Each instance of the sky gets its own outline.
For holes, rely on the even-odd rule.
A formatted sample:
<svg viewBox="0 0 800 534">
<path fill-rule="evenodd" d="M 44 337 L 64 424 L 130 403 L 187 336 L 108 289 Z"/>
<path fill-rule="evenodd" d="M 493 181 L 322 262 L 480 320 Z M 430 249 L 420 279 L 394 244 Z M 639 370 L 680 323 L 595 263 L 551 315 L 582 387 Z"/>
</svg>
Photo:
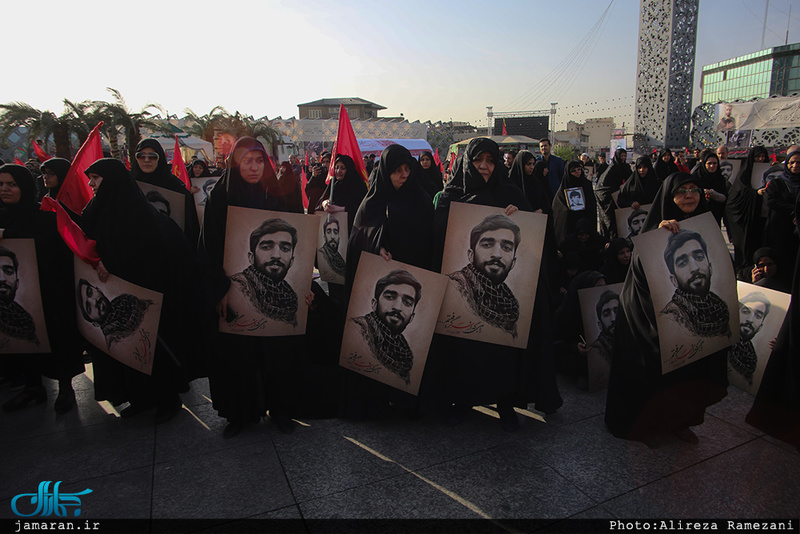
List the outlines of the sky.
<svg viewBox="0 0 800 534">
<path fill-rule="evenodd" d="M 160 1 L 116 2 L 85 0 L 41 0 L 33 13 L 29 5 L 18 1 L 4 8 L 5 72 L 23 72 L 0 85 L 0 103 L 20 101 L 61 114 L 64 100 L 111 100 L 106 86 L 118 89 L 134 112 L 154 101 L 181 118 L 188 107 L 202 116 L 215 106 L 257 117 L 298 116 L 297 105 L 323 98 L 360 97 L 386 107 L 379 116 L 403 116 L 411 121 L 457 120 L 486 127 L 487 105 L 496 112 L 546 109 L 558 101 L 556 122 L 559 129 L 568 121 L 611 116 L 633 129 L 640 2 L 636 0 L 574 0 L 567 2 L 524 0 L 473 1 L 295 0 Z M 698 105 L 701 66 L 761 49 L 767 0 L 699 0 L 693 107 Z M 787 30 L 789 43 L 800 42 L 800 1 L 770 0 L 764 48 L 784 44 Z"/>
</svg>

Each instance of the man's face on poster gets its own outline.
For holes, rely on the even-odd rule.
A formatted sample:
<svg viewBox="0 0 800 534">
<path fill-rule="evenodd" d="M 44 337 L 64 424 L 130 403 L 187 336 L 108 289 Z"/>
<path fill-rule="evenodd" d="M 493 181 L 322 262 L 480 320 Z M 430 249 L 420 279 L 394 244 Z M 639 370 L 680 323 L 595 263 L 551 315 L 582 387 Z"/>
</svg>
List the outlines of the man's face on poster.
<svg viewBox="0 0 800 534">
<path fill-rule="evenodd" d="M 248 258 L 251 264 L 259 271 L 274 280 L 279 281 L 284 279 L 293 262 L 293 258 L 294 248 L 292 242 L 292 238 L 289 232 L 280 231 L 272 234 L 266 234 L 259 239 L 254 252 L 248 252 Z"/>
<path fill-rule="evenodd" d="M 81 307 L 92 322 L 101 323 L 109 314 L 111 309 L 110 302 L 98 288 L 89 284 L 83 284 L 81 287 Z"/>
<path fill-rule="evenodd" d="M 630 226 L 631 235 L 636 237 L 640 233 L 644 225 L 647 216 L 647 212 L 642 214 L 638 215 L 632 219 L 629 226 Z"/>
<path fill-rule="evenodd" d="M 610 336 L 614 336 L 616 322 L 617 312 L 619 305 L 619 300 L 611 300 L 604 305 L 600 311 L 599 322 L 602 332 Z"/>
<path fill-rule="evenodd" d="M 19 285 L 18 274 L 11 257 L 5 256 L 0 256 L 0 301 L 7 303 L 13 302 Z"/>
<path fill-rule="evenodd" d="M 766 304 L 762 302 L 747 302 L 741 303 L 739 311 L 740 319 L 740 335 L 742 341 L 750 341 L 762 327 L 766 314 Z"/>
<path fill-rule="evenodd" d="M 339 226 L 338 221 L 333 220 L 330 224 L 328 224 L 324 231 L 325 243 L 331 250 L 338 250 L 339 244 L 340 243 Z"/>
<path fill-rule="evenodd" d="M 710 262 L 700 243 L 696 240 L 689 240 L 676 250 L 674 258 L 674 274 L 670 276 L 672 283 L 678 288 L 690 293 L 700 296 L 705 296 L 710 291 L 710 282 L 712 271 Z"/>
<path fill-rule="evenodd" d="M 569 197 L 570 207 L 574 207 L 573 208 L 582 206 L 582 200 L 581 195 L 577 192 L 572 192 Z"/>
<path fill-rule="evenodd" d="M 372 306 L 373 310 L 381 321 L 395 334 L 401 334 L 413 318 L 416 303 L 415 298 L 416 293 L 413 286 L 406 284 L 391 284 L 386 286 L 377 299 L 372 298 Z"/>
<path fill-rule="evenodd" d="M 725 161 L 721 161 L 719 165 L 720 171 L 725 178 L 725 179 L 729 181 L 731 177 L 733 170 L 733 165 L 730 163 Z"/>
<path fill-rule="evenodd" d="M 478 271 L 482 273 L 495 283 L 499 284 L 505 281 L 516 260 L 515 255 L 515 243 L 513 230 L 507 229 L 498 229 L 485 232 L 478 239 L 474 249 L 468 250 L 468 259 Z"/>
</svg>

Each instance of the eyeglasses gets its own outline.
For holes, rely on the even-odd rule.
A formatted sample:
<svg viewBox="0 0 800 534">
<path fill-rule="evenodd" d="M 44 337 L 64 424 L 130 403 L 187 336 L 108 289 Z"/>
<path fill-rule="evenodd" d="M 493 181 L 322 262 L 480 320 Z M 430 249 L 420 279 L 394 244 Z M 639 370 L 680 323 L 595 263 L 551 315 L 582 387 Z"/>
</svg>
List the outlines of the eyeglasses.
<svg viewBox="0 0 800 534">
<path fill-rule="evenodd" d="M 156 162 L 154 161 L 158 161 L 159 157 L 160 156 L 156 153 L 150 153 L 138 152 L 135 156 L 137 160 L 145 161 L 146 160 Z"/>
<path fill-rule="evenodd" d="M 581 172 L 581 167 L 574 167 L 569 171 L 573 173 L 577 171 L 577 172 Z"/>
<path fill-rule="evenodd" d="M 676 190 L 675 191 L 675 195 L 697 194 L 699 195 L 702 191 L 702 189 L 698 188 L 684 189 L 686 188 L 680 188 Z"/>
</svg>

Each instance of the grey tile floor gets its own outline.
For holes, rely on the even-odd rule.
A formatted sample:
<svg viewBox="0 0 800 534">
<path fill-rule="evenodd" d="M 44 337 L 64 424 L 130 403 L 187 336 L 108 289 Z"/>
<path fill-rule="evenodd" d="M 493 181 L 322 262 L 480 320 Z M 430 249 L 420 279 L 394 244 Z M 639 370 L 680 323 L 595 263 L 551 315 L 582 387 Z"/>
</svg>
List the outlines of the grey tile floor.
<svg viewBox="0 0 800 534">
<path fill-rule="evenodd" d="M 301 421 L 293 435 L 283 435 L 266 419 L 229 441 L 222 438 L 224 423 L 210 406 L 207 380 L 194 381 L 191 392 L 183 395 L 184 409 L 171 421 L 156 428 L 147 414 L 122 421 L 109 405 L 94 402 L 90 366 L 87 373 L 75 378 L 78 408 L 60 417 L 52 411 L 56 385 L 50 383 L 50 401 L 12 414 L 0 413 L 0 459 L 0 516 L 7 527 L 15 517 L 9 503 L 16 494 L 34 492 L 41 480 L 62 481 L 63 491 L 94 490 L 82 499 L 82 517 L 96 518 L 162 519 L 167 518 L 206 519 L 193 526 L 221 532 L 252 529 L 238 520 L 255 518 L 294 519 L 293 529 L 302 532 L 325 531 L 325 519 L 493 519 L 502 533 L 504 520 L 583 518 L 797 518 L 800 513 L 800 454 L 793 448 L 765 436 L 743 422 L 753 397 L 732 387 L 726 400 L 709 409 L 705 424 L 695 429 L 701 442 L 694 446 L 675 440 L 665 442 L 657 449 L 613 438 L 603 426 L 604 392 L 589 394 L 562 380 L 563 409 L 551 416 L 523 410 L 520 430 L 512 435 L 503 431 L 492 409 L 475 410 L 461 426 L 447 427 L 430 418 L 410 420 L 400 415 L 379 421 L 356 422 L 334 419 Z M 5 386 L 0 389 L 0 402 L 14 394 Z"/>
</svg>

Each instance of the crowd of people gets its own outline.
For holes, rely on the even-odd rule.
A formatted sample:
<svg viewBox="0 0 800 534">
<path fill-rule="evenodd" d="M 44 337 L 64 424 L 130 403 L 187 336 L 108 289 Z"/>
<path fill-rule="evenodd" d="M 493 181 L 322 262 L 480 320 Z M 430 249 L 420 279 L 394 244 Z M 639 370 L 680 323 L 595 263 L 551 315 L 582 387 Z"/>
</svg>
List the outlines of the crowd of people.
<svg viewBox="0 0 800 534">
<path fill-rule="evenodd" d="M 691 427 L 702 423 L 706 407 L 725 397 L 727 389 L 727 349 L 663 375 L 651 288 L 631 237 L 645 232 L 667 232 L 684 240 L 674 246 L 702 240 L 681 230 L 683 220 L 709 211 L 733 244 L 734 269 L 739 280 L 793 294 L 794 300 L 747 421 L 797 445 L 800 422 L 798 399 L 798 288 L 798 228 L 796 215 L 800 188 L 800 147 L 789 148 L 780 175 L 757 189 L 752 186 L 754 164 L 768 160 L 768 150 L 754 146 L 731 181 L 720 172 L 728 150 L 705 150 L 687 159 L 685 152 L 666 149 L 628 161 L 626 149 L 616 149 L 607 165 L 603 153 L 595 166 L 587 154 L 566 163 L 552 152 L 550 139 L 541 139 L 538 155 L 528 150 L 502 152 L 492 139 L 475 138 L 441 170 L 428 150 L 416 158 L 400 144 L 387 147 L 378 158 L 364 157 L 368 184 L 349 155 L 324 153 L 304 167 L 295 156 L 275 166 L 258 139 L 238 138 L 219 173 L 199 159 L 186 164 L 192 179 L 222 175 L 210 191 L 201 221 L 191 192 L 171 172 L 165 152 L 157 140 L 140 141 L 130 171 L 118 159 L 102 158 L 85 170 L 94 196 L 82 211 L 69 216 L 97 246 L 96 273 L 102 282 L 110 275 L 164 294 L 151 376 L 137 371 L 83 341 L 75 326 L 79 315 L 101 327 L 107 338 L 123 327 L 140 301 L 107 300 L 91 283 L 74 289 L 73 256 L 58 233 L 55 213 L 38 210 L 42 196 L 57 197 L 71 163 L 54 157 L 34 170 L 13 163 L 0 166 L 0 257 L 4 279 L 0 281 L 0 333 L 23 336 L 26 318 L 13 307 L 17 260 L 2 247 L 2 238 L 34 238 L 50 353 L 3 355 L 3 375 L 22 382 L 22 390 L 2 405 L 8 412 L 47 400 L 42 376 L 59 381 L 55 412 L 68 412 L 76 402 L 71 382 L 88 358 L 94 366 L 95 398 L 119 406 L 125 419 L 153 409 L 156 423 L 166 423 L 181 407 L 180 397 L 198 377 L 208 377 L 214 409 L 228 421 L 223 437 L 230 438 L 267 415 L 281 431 L 292 432 L 297 417 L 379 417 L 392 410 L 441 418 L 444 424 L 458 425 L 474 405 L 495 405 L 504 430 L 518 429 L 516 408 L 532 406 L 549 415 L 562 406 L 555 375 L 560 371 L 588 388 L 588 353 L 598 351 L 610 362 L 606 422 L 613 435 L 654 445 L 664 433 L 696 443 Z M 434 334 L 418 395 L 412 395 L 339 367 L 339 349 L 360 256 L 364 252 L 440 273 L 450 211 L 454 202 L 499 208 L 508 216 L 523 211 L 548 214 L 530 332 L 524 348 Z M 349 238 L 346 259 L 329 250 L 327 262 L 341 271 L 344 283 L 313 283 L 304 301 L 309 305 L 305 334 L 261 337 L 218 332 L 217 323 L 230 314 L 229 294 L 232 284 L 251 289 L 270 285 L 277 293 L 288 268 L 285 259 L 259 260 L 260 235 L 286 233 L 286 254 L 292 254 L 296 239 L 289 228 L 272 225 L 251 239 L 251 267 L 235 275 L 224 269 L 228 207 L 295 213 L 346 213 Z M 603 334 L 591 345 L 585 341 L 577 293 L 583 289 L 622 282 L 622 293 L 604 295 L 597 306 Z M 138 188 L 137 181 L 184 194 L 184 224 L 180 227 Z M 493 266 L 475 260 L 469 275 L 490 286 Z M 686 298 L 707 298 L 694 282 L 685 282 Z M 615 211 L 630 207 L 627 229 L 618 227 Z M 328 222 L 325 232 L 337 246 L 341 224 Z"/>
</svg>

